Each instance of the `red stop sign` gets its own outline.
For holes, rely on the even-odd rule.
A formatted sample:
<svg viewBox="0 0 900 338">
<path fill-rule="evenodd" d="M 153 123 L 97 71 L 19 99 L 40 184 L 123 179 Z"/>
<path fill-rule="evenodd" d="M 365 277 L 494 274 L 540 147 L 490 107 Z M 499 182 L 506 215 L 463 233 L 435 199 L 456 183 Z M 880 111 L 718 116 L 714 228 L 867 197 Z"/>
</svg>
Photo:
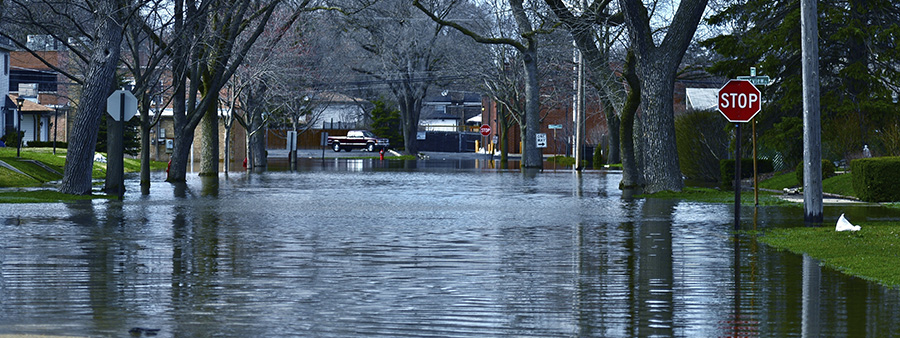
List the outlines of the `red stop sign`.
<svg viewBox="0 0 900 338">
<path fill-rule="evenodd" d="M 761 93 L 750 81 L 744 80 L 731 80 L 721 88 L 718 93 L 718 110 L 727 118 L 729 122 L 748 122 L 761 110 Z"/>
<path fill-rule="evenodd" d="M 482 124 L 480 128 L 480 133 L 484 136 L 488 136 L 491 132 L 492 129 L 491 128 L 488 124 Z"/>
</svg>

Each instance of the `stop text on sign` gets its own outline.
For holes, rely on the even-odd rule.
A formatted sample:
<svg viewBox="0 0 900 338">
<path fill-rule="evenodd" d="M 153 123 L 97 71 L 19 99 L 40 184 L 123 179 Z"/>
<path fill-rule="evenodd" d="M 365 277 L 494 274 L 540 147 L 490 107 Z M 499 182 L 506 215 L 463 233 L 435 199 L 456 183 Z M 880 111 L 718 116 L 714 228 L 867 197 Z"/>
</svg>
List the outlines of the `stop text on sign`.
<svg viewBox="0 0 900 338">
<path fill-rule="evenodd" d="M 726 93 L 721 95 L 719 105 L 720 105 L 720 109 L 737 108 L 743 109 L 752 107 L 755 104 L 759 102 L 759 95 L 752 93 Z"/>
</svg>

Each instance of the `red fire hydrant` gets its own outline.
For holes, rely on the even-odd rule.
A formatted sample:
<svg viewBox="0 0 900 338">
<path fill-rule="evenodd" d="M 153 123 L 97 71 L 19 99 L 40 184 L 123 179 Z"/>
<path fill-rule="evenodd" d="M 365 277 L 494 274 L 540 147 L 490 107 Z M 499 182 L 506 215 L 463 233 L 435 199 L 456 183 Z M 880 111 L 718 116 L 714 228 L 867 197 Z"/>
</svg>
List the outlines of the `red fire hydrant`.
<svg viewBox="0 0 900 338">
<path fill-rule="evenodd" d="M 380 160 L 384 160 L 384 149 L 383 147 L 380 151 Z"/>
</svg>

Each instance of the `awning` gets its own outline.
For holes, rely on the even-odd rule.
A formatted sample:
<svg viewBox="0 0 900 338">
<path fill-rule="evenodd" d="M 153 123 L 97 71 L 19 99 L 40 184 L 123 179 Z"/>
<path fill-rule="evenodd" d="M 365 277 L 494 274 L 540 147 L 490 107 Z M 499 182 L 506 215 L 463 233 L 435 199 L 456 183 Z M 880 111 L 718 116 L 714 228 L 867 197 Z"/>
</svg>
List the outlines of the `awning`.
<svg viewBox="0 0 900 338">
<path fill-rule="evenodd" d="M 478 115 L 471 118 L 466 121 L 468 123 L 474 123 L 478 124 L 482 123 L 482 114 L 478 114 Z"/>
</svg>

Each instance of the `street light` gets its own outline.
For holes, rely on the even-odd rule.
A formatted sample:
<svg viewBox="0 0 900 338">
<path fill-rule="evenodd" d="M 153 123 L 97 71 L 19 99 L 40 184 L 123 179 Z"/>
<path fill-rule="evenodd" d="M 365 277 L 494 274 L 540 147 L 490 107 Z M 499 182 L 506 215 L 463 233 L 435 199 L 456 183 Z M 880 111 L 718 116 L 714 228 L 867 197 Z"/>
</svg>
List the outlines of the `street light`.
<svg viewBox="0 0 900 338">
<path fill-rule="evenodd" d="M 21 145 L 23 138 L 21 133 L 22 111 L 22 107 L 24 103 L 25 99 L 20 96 L 16 98 L 17 108 L 17 136 L 18 140 L 17 145 L 17 158 L 20 158 Z"/>
</svg>

